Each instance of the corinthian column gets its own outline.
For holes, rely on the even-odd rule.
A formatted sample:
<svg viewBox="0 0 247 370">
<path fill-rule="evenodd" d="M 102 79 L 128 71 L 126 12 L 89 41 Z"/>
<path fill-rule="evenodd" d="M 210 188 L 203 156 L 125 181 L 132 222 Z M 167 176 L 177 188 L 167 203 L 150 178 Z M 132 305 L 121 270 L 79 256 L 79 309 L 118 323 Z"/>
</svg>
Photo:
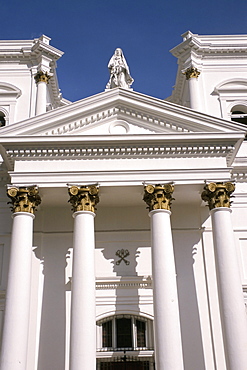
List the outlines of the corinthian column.
<svg viewBox="0 0 247 370">
<path fill-rule="evenodd" d="M 13 215 L 13 220 L 8 278 L 8 282 L 6 298 L 5 314 L 2 341 L 2 347 L 0 363 L 1 370 L 26 370 L 27 353 L 29 322 L 30 298 L 31 274 L 31 256 L 32 250 L 33 228 L 34 211 L 41 201 L 39 196 L 37 187 L 14 187 L 12 186 L 7 189 L 7 194 L 11 200 Z"/>
<path fill-rule="evenodd" d="M 96 322 L 95 299 L 95 261 L 94 256 L 95 252 L 94 229 L 95 205 L 99 202 L 98 191 L 98 187 L 92 185 L 90 186 L 73 186 L 69 187 L 70 202 L 72 206 L 74 222 L 73 255 L 72 290 L 71 313 L 70 353 L 70 370 L 79 370 L 83 369 L 92 370 L 96 370 Z"/>
<path fill-rule="evenodd" d="M 153 298 L 154 300 L 154 326 L 155 348 L 155 365 L 157 370 L 183 370 L 183 361 L 178 300 L 174 255 L 170 219 L 170 205 L 172 200 L 173 186 L 169 184 L 167 185 L 147 185 L 145 188 L 144 200 L 147 204 L 149 209 L 149 215 L 151 219 L 152 255 Z"/>
<path fill-rule="evenodd" d="M 45 73 L 41 71 L 40 71 L 34 76 L 37 86 L 36 105 L 35 114 L 38 115 L 46 112 L 47 94 L 47 85 L 49 82 L 50 77 L 47 72 Z"/>
<path fill-rule="evenodd" d="M 200 95 L 198 76 L 199 78 L 200 73 L 197 69 L 197 68 L 192 67 L 187 69 L 182 73 L 186 75 L 186 80 L 188 80 L 189 87 L 190 107 L 191 108 L 198 111 L 201 111 L 202 107 L 201 100 L 201 93 Z"/>
<path fill-rule="evenodd" d="M 208 203 L 212 220 L 213 239 L 216 258 L 216 265 L 219 288 L 221 317 L 223 329 L 223 335 L 225 348 L 227 367 L 228 370 L 246 370 L 247 366 L 247 322 L 241 281 L 235 246 L 233 229 L 231 220 L 230 197 L 235 189 L 234 184 L 228 182 L 226 183 L 211 183 L 206 185 L 202 194 L 202 199 Z"/>
</svg>

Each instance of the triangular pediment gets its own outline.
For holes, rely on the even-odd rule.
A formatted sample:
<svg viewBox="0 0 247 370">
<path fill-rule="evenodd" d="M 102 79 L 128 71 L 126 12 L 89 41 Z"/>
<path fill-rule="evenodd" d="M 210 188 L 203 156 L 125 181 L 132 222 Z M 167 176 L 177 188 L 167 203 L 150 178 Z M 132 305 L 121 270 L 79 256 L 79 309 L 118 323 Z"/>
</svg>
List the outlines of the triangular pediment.
<svg viewBox="0 0 247 370">
<path fill-rule="evenodd" d="M 244 125 L 203 114 L 181 106 L 132 91 L 117 88 L 84 99 L 35 117 L 1 128 L 0 151 L 8 169 L 12 171 L 18 161 L 18 169 L 22 161 L 40 161 L 42 169 L 46 160 L 46 169 L 58 160 L 60 169 L 63 162 L 71 170 L 71 165 L 77 163 L 81 171 L 81 160 L 85 160 L 83 167 L 93 164 L 90 170 L 99 165 L 101 172 L 103 163 L 107 163 L 106 167 L 112 170 L 113 160 L 115 164 L 124 161 L 123 169 L 129 168 L 130 164 L 139 168 L 140 163 L 148 168 L 148 163 L 153 160 L 152 167 L 172 165 L 175 158 L 183 161 L 189 158 L 193 163 L 189 166 L 194 167 L 194 161 L 198 164 L 198 158 L 210 159 L 221 158 L 229 167 L 233 161 L 245 135 L 246 129 Z M 145 165 L 138 161 L 146 158 Z M 121 166 L 116 165 L 117 172 Z M 53 170 L 57 170 L 56 164 Z M 170 158 L 171 162 L 166 162 Z M 25 171 L 29 169 L 25 166 Z"/>
<path fill-rule="evenodd" d="M 1 129 L 1 136 L 59 136 L 68 135 L 83 136 L 88 135 L 92 136 L 121 135 L 145 135 L 195 133 L 231 133 L 243 131 L 243 125 L 234 123 L 197 112 L 181 106 L 132 91 L 116 88 L 84 99 L 63 107 L 58 108 L 54 110 L 8 126 Z"/>
</svg>

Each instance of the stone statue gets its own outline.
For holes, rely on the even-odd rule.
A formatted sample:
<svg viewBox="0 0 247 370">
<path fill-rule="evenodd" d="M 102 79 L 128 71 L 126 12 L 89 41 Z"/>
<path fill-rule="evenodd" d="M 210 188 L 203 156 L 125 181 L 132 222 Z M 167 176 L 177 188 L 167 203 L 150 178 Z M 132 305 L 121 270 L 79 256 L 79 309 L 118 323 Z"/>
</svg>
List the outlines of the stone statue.
<svg viewBox="0 0 247 370">
<path fill-rule="evenodd" d="M 123 54 L 122 50 L 120 48 L 116 48 L 114 55 L 111 58 L 108 64 L 108 68 L 110 73 L 110 78 L 106 86 L 106 89 L 111 89 L 117 87 L 121 87 L 127 89 L 129 89 L 131 85 L 134 81 L 130 74 L 129 68 Z"/>
</svg>

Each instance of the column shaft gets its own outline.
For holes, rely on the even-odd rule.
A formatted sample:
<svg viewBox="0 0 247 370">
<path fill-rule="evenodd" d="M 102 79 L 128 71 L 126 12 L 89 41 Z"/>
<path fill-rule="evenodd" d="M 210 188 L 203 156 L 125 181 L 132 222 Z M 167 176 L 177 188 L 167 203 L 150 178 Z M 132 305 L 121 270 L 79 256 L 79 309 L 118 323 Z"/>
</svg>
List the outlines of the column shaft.
<svg viewBox="0 0 247 370">
<path fill-rule="evenodd" d="M 39 81 L 37 84 L 37 88 L 36 103 L 36 107 L 35 114 L 38 115 L 46 112 L 46 108 L 47 98 L 46 99 L 47 91 L 47 83 L 43 81 Z"/>
<path fill-rule="evenodd" d="M 151 223 L 152 247 L 152 269 L 153 283 L 154 305 L 154 324 L 155 346 L 155 362 L 157 370 L 183 370 L 183 362 L 181 336 L 176 278 L 175 265 L 170 220 L 170 211 L 162 209 L 150 211 Z"/>
<path fill-rule="evenodd" d="M 202 107 L 202 100 L 203 102 L 202 91 L 200 94 L 198 76 L 199 78 L 200 72 L 195 67 L 191 66 L 191 67 L 186 69 L 183 73 L 186 77 L 186 79 L 188 82 L 189 93 L 190 101 L 190 108 L 195 109 L 193 110 L 201 111 Z"/>
<path fill-rule="evenodd" d="M 94 213 L 89 211 L 78 211 L 73 214 L 74 220 L 73 264 L 72 287 L 71 318 L 70 360 L 70 370 L 79 370 L 84 369 L 91 370 L 95 370 L 96 366 L 96 322 L 95 299 L 95 268 L 94 255 L 95 251 L 94 230 Z"/>
<path fill-rule="evenodd" d="M 199 89 L 199 82 L 197 78 L 191 78 L 188 80 L 189 88 L 190 104 L 190 108 L 195 109 L 193 110 L 201 111 L 202 109 L 201 99 L 201 95 Z"/>
<path fill-rule="evenodd" d="M 242 287 L 235 247 L 233 229 L 231 219 L 231 209 L 226 207 L 219 207 L 211 210 L 212 223 L 214 244 L 217 264 L 217 276 L 219 284 L 220 304 L 224 338 L 228 369 L 231 370 L 246 370 L 247 366 L 247 319 L 244 304 Z"/>
<path fill-rule="evenodd" d="M 2 349 L 0 366 L 1 370 L 26 370 L 27 352 L 29 321 L 30 299 L 31 269 L 32 238 L 33 236 L 33 220 L 35 216 L 32 213 L 24 212 L 13 213 L 13 221 L 11 245 L 10 259 L 6 300 L 5 315 L 2 340 Z"/>
</svg>

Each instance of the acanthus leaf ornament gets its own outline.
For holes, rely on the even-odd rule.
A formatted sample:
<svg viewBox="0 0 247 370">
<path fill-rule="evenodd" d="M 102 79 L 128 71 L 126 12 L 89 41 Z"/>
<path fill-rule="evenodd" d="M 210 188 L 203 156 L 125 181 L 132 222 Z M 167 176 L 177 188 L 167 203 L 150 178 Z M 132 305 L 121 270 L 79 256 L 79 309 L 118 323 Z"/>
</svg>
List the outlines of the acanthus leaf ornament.
<svg viewBox="0 0 247 370">
<path fill-rule="evenodd" d="M 36 84 L 38 84 L 40 82 L 46 82 L 44 83 L 48 84 L 51 77 L 47 72 L 39 71 L 38 71 L 34 77 Z"/>
<path fill-rule="evenodd" d="M 70 202 L 72 206 L 72 210 L 75 212 L 80 211 L 88 211 L 95 212 L 96 208 L 95 207 L 96 205 L 99 201 L 99 197 L 98 195 L 99 191 L 99 187 L 95 185 L 85 185 L 79 186 L 73 185 L 68 187 L 68 191 L 70 196 L 69 202 Z"/>
<path fill-rule="evenodd" d="M 33 186 L 21 187 L 13 186 L 9 185 L 7 189 L 7 195 L 11 200 L 12 201 L 7 203 L 12 205 L 12 209 L 13 213 L 20 212 L 28 212 L 34 214 L 34 212 L 37 208 L 37 206 L 41 203 L 41 199 L 39 195 L 38 187 L 34 185 Z"/>
<path fill-rule="evenodd" d="M 234 184 L 230 182 L 222 183 L 218 182 L 220 183 L 211 183 L 207 184 L 204 186 L 204 190 L 201 195 L 202 200 L 203 200 L 208 203 L 208 206 L 210 210 L 220 207 L 226 207 L 230 208 L 231 204 L 230 198 L 235 189 L 235 185 Z"/>
<path fill-rule="evenodd" d="M 146 203 L 148 205 L 149 211 L 155 210 L 158 209 L 163 209 L 170 210 L 172 201 L 174 199 L 172 196 L 174 190 L 174 186 L 172 184 L 168 184 L 160 185 L 162 184 L 157 184 L 155 185 L 146 185 L 144 188 L 144 195 L 143 199 Z"/>
<path fill-rule="evenodd" d="M 191 78 L 198 78 L 201 72 L 200 71 L 199 72 L 197 68 L 193 67 L 189 68 L 188 68 L 184 71 L 181 73 L 184 74 L 186 76 L 186 80 L 189 80 Z"/>
</svg>

